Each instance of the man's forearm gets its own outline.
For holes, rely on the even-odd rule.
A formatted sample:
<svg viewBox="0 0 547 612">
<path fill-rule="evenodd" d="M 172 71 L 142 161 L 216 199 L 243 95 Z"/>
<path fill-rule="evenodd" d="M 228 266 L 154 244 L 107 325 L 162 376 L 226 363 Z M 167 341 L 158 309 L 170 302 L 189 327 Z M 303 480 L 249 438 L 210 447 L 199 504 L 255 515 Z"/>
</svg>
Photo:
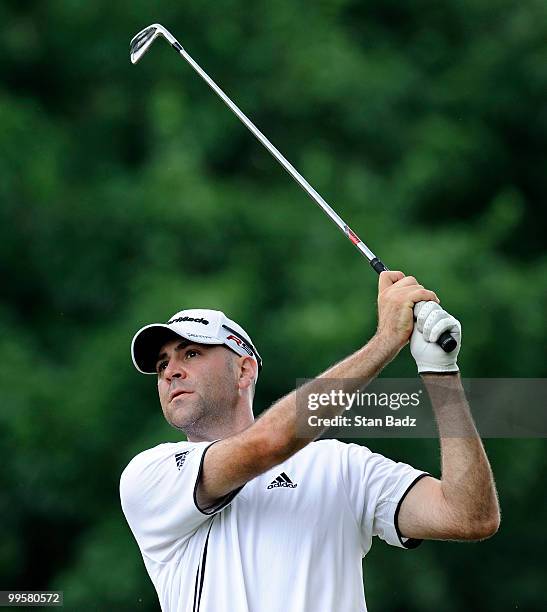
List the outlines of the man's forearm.
<svg viewBox="0 0 547 612">
<path fill-rule="evenodd" d="M 364 347 L 327 370 L 319 376 L 281 399 L 259 418 L 253 427 L 263 428 L 275 435 L 276 444 L 279 448 L 282 457 L 289 457 L 324 432 L 327 427 L 314 427 L 312 432 L 306 424 L 309 414 L 303 401 L 313 393 L 324 393 L 334 388 L 345 393 L 351 393 L 363 388 L 375 378 L 379 373 L 398 353 L 398 349 L 381 335 L 375 335 Z M 319 405 L 314 412 L 318 423 L 322 419 L 327 419 L 337 416 L 345 410 L 344 405 Z"/>
<path fill-rule="evenodd" d="M 473 421 L 461 382 L 459 374 L 444 375 L 432 374 L 424 374 L 423 379 L 432 403 L 439 431 L 442 462 L 442 472 L 441 485 L 443 494 L 450 512 L 461 523 L 463 532 L 469 536 L 479 538 L 489 536 L 497 530 L 499 523 L 499 508 L 492 471 L 481 440 Z"/>
</svg>

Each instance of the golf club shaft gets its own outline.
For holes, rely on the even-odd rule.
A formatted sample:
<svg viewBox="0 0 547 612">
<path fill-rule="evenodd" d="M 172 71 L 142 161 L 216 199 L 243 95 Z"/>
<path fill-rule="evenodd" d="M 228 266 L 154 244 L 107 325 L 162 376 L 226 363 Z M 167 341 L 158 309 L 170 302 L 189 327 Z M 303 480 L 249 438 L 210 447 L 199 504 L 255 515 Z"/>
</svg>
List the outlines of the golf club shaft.
<svg viewBox="0 0 547 612">
<path fill-rule="evenodd" d="M 304 190 L 329 217 L 355 246 L 367 259 L 374 270 L 379 274 L 388 269 L 383 263 L 364 243 L 357 235 L 330 206 L 308 182 L 253 123 L 192 58 L 171 34 L 167 39 L 173 47 L 239 119 Z M 437 339 L 437 344 L 447 352 L 451 352 L 456 346 L 456 342 L 449 332 L 445 332 Z"/>
<path fill-rule="evenodd" d="M 203 70 L 176 40 L 171 44 L 199 75 L 271 154 L 318 205 L 371 263 L 375 260 L 381 263 L 371 250 L 360 239 L 322 197 L 267 138 L 239 108 Z M 376 271 L 380 272 L 387 269 L 382 263 L 382 269 Z"/>
</svg>

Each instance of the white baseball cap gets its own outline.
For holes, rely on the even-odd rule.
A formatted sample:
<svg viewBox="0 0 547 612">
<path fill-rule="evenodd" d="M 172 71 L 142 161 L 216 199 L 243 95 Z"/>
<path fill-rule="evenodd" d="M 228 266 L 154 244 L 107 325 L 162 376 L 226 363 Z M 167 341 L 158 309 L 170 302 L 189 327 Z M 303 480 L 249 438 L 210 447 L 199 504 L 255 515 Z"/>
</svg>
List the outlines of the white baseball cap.
<svg viewBox="0 0 547 612">
<path fill-rule="evenodd" d="M 257 363 L 259 373 L 262 367 L 262 359 L 244 329 L 220 311 L 205 309 L 188 309 L 176 313 L 165 323 L 155 323 L 144 326 L 134 335 L 131 346 L 132 361 L 139 372 L 146 374 L 156 374 L 156 366 L 159 350 L 174 334 L 198 344 L 222 345 L 226 346 L 241 356 L 251 356 Z"/>
</svg>

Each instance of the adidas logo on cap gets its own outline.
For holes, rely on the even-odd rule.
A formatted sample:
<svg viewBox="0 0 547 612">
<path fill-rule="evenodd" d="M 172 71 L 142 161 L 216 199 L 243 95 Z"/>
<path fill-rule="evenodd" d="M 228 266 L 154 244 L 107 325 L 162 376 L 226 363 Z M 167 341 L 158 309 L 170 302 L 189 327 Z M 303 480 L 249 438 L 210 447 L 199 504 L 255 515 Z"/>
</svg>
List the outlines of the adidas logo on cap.
<svg viewBox="0 0 547 612">
<path fill-rule="evenodd" d="M 279 487 L 296 488 L 297 484 L 292 482 L 285 472 L 282 472 L 279 476 L 275 478 L 267 488 L 268 489 L 278 488 Z"/>
</svg>

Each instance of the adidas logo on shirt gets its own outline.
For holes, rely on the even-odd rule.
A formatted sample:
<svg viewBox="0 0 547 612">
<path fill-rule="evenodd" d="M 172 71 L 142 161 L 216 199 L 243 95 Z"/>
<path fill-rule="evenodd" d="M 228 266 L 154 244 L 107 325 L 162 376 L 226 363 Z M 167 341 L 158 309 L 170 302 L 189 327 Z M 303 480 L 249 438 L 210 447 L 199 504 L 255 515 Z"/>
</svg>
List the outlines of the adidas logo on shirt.
<svg viewBox="0 0 547 612">
<path fill-rule="evenodd" d="M 292 482 L 285 472 L 282 472 L 279 476 L 275 478 L 267 488 L 268 489 L 278 488 L 279 487 L 296 488 L 297 484 Z"/>
<path fill-rule="evenodd" d="M 179 453 L 175 454 L 176 465 L 177 465 L 178 470 L 179 470 L 183 467 L 186 457 L 190 451 L 186 451 Z"/>
</svg>

